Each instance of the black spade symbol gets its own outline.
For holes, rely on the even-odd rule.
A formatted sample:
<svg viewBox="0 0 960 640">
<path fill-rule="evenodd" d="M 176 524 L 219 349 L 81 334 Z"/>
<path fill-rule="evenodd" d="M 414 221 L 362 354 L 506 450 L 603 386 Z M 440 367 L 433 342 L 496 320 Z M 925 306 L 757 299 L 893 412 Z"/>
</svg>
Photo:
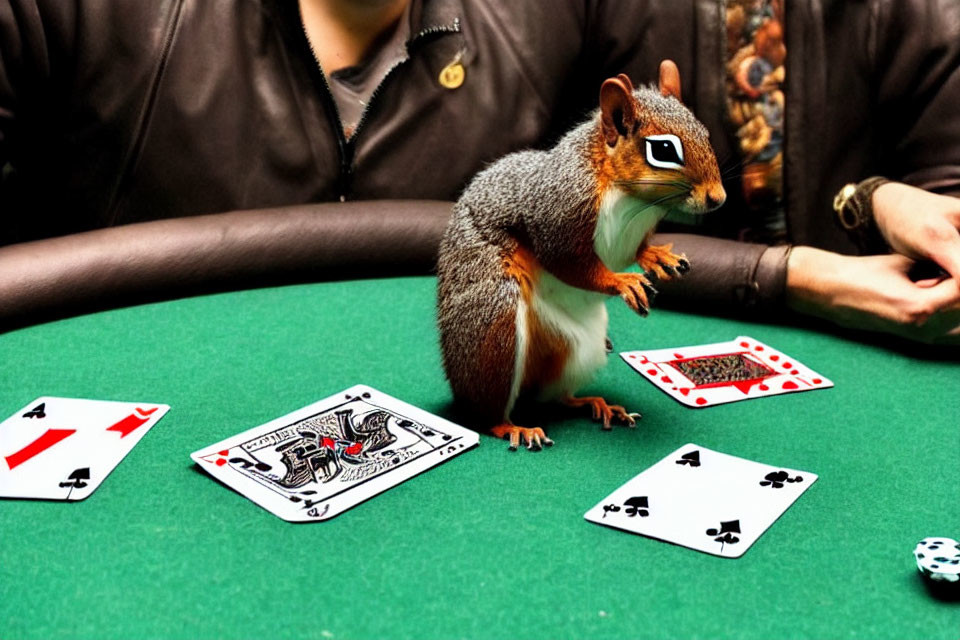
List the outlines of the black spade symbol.
<svg viewBox="0 0 960 640">
<path fill-rule="evenodd" d="M 695 450 L 682 455 L 680 460 L 674 461 L 679 465 L 688 465 L 691 467 L 698 467 L 701 465 L 700 460 L 699 450 Z"/>
<path fill-rule="evenodd" d="M 46 417 L 45 408 L 45 403 L 41 403 L 29 411 L 23 414 L 22 418 L 32 418 L 41 419 Z"/>
<path fill-rule="evenodd" d="M 71 487 L 71 491 L 74 488 L 83 488 L 89 484 L 85 481 L 90 479 L 90 468 L 81 468 L 73 471 L 68 477 L 67 481 L 58 483 L 61 488 Z"/>
<path fill-rule="evenodd" d="M 625 510 L 625 514 L 629 517 L 636 517 L 634 516 L 647 517 L 649 514 L 649 510 L 648 497 L 644 496 L 632 497 L 624 502 Z"/>
<path fill-rule="evenodd" d="M 721 552 L 724 544 L 736 544 L 741 539 L 734 535 L 736 533 L 741 533 L 740 524 L 739 520 L 732 520 L 734 521 L 720 522 L 720 529 L 714 528 L 706 529 L 706 535 L 710 536 L 714 536 L 714 541 L 721 543 Z"/>
</svg>

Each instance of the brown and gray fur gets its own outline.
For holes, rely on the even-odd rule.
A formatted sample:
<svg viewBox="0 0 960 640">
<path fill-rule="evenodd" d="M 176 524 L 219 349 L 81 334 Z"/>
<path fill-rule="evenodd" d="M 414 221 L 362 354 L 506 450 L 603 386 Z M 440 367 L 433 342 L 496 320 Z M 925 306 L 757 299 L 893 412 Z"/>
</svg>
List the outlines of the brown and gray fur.
<svg viewBox="0 0 960 640">
<path fill-rule="evenodd" d="M 612 133 L 600 109 L 548 150 L 519 152 L 506 156 L 477 175 L 456 204 L 439 252 L 438 318 L 444 366 L 458 405 L 481 426 L 511 425 L 510 413 L 518 396 L 533 395 L 549 401 L 571 398 L 576 386 L 586 382 L 605 359 L 606 311 L 603 302 L 608 295 L 620 295 L 632 308 L 645 315 L 650 285 L 641 274 L 615 274 L 639 259 L 646 266 L 642 257 L 654 225 L 671 207 L 697 212 L 706 210 L 708 196 L 722 193 L 717 165 L 704 128 L 677 99 L 647 87 L 632 91 L 636 114 L 615 113 L 620 134 Z M 627 261 L 597 254 L 598 219 L 606 199 L 613 193 L 628 195 L 632 210 L 622 218 L 634 237 Z M 683 176 L 651 168 L 644 159 L 644 136 L 672 132 L 682 140 L 686 163 Z M 580 308 L 589 308 L 590 333 L 572 349 L 587 354 L 570 381 L 563 377 L 572 356 L 569 332 L 575 332 Z M 546 317 L 535 312 L 547 287 L 564 301 Z M 654 247 L 653 262 L 672 272 L 684 259 L 668 262 L 669 247 Z M 544 392 L 562 377 L 563 387 Z"/>
</svg>

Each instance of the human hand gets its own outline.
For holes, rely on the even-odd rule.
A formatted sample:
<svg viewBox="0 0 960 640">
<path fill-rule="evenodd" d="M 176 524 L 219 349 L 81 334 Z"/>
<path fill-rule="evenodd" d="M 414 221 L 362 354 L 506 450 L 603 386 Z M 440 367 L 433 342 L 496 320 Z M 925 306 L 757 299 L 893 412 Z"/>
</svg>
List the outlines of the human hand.
<svg viewBox="0 0 960 640">
<path fill-rule="evenodd" d="M 876 223 L 888 245 L 896 252 L 916 260 L 932 260 L 952 276 L 954 284 L 960 288 L 960 198 L 939 195 L 901 183 L 891 182 L 878 187 L 872 197 L 872 206 Z"/>
<path fill-rule="evenodd" d="M 925 343 L 960 344 L 960 289 L 955 278 L 915 283 L 907 275 L 916 262 L 899 254 L 860 257 L 848 256 L 798 245 L 791 251 L 787 268 L 787 303 L 790 308 L 831 321 L 845 327 L 890 333 Z"/>
</svg>

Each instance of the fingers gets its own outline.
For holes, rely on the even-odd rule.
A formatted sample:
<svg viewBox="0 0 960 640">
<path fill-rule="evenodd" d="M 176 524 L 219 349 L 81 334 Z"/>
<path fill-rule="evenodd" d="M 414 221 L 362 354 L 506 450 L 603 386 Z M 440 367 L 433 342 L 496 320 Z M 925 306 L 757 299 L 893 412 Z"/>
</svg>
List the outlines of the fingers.
<svg viewBox="0 0 960 640">
<path fill-rule="evenodd" d="M 911 339 L 927 343 L 941 343 L 948 344 L 957 341 L 956 337 L 951 337 L 951 333 L 960 325 L 960 288 L 956 287 L 956 282 L 951 278 L 926 288 L 917 287 L 914 283 L 904 292 L 903 300 L 896 307 L 892 317 L 896 324 L 890 328 L 892 332 Z"/>
<path fill-rule="evenodd" d="M 960 283 L 960 199 L 933 193 L 901 183 L 892 182 L 883 185 L 874 192 L 872 204 L 875 220 L 883 236 L 894 251 L 911 258 L 933 260 L 953 277 L 955 282 Z"/>
<path fill-rule="evenodd" d="M 952 228 L 946 231 L 937 233 L 929 248 L 929 254 L 932 259 L 951 275 L 955 285 L 960 282 L 960 231 Z"/>
<path fill-rule="evenodd" d="M 860 257 L 844 256 L 806 247 L 796 247 L 788 264 L 788 303 L 793 309 L 823 318 L 840 325 L 857 329 L 891 333 L 922 342 L 942 342 L 960 321 L 960 289 L 955 278 L 942 279 L 918 285 L 910 275 L 916 263 L 902 254 Z M 923 276 L 920 280 L 935 280 Z"/>
<path fill-rule="evenodd" d="M 931 315 L 939 311 L 948 309 L 953 306 L 960 305 L 960 287 L 957 286 L 957 280 L 952 277 L 930 287 L 920 288 L 920 298 Z"/>
<path fill-rule="evenodd" d="M 914 283 L 917 287 L 924 288 L 929 288 L 935 286 L 940 283 L 947 279 L 945 275 L 944 277 L 926 279 L 915 281 Z"/>
</svg>

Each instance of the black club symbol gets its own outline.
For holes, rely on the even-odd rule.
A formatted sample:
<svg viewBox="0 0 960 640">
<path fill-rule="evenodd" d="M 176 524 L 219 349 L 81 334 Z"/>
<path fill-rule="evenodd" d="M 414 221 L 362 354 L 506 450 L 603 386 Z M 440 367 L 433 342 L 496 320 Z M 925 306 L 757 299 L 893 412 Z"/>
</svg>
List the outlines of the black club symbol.
<svg viewBox="0 0 960 640">
<path fill-rule="evenodd" d="M 802 476 L 798 475 L 791 479 L 786 471 L 780 470 L 781 471 L 771 472 L 765 475 L 763 480 L 758 483 L 762 486 L 771 486 L 771 488 L 779 489 L 784 487 L 784 483 L 791 483 L 802 482 L 803 480 Z"/>
<path fill-rule="evenodd" d="M 616 505 L 611 503 L 603 506 L 604 513 L 602 517 L 605 518 L 607 514 L 611 512 L 615 513 L 620 511 L 622 509 Z"/>
</svg>

